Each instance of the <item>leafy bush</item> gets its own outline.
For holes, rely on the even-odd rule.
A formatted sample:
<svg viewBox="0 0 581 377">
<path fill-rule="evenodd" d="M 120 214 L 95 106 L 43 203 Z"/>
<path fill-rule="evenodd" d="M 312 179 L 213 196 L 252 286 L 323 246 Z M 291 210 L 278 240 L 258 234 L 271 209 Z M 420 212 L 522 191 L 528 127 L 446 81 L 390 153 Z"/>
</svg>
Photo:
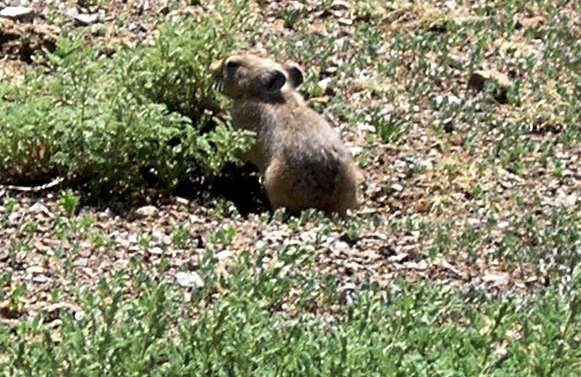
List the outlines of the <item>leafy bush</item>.
<svg viewBox="0 0 581 377">
<path fill-rule="evenodd" d="M 312 256 L 301 246 L 281 249 L 275 264 L 243 254 L 225 275 L 220 274 L 212 253 L 205 254 L 200 272 L 204 287 L 186 289 L 175 284 L 171 275 L 154 276 L 150 267 L 135 260 L 126 270 L 100 279 L 96 289 L 77 290 L 80 308 L 65 306 L 59 312 L 60 325 L 54 330 L 47 311 L 31 320 L 22 321 L 11 331 L 0 326 L 0 368 L 9 376 L 359 376 L 577 376 L 579 367 L 580 276 L 576 272 L 561 292 L 553 287 L 525 298 L 486 295 L 476 289 L 460 292 L 426 283 L 409 284 L 396 279 L 383 291 L 372 285 L 346 293 L 331 279 L 324 279 L 311 273 Z M 129 284 L 139 291 L 139 297 L 131 296 L 127 290 Z M 352 304 L 341 303 L 348 298 Z"/>
<path fill-rule="evenodd" d="M 226 163 L 236 161 L 236 155 L 249 145 L 250 134 L 230 129 L 218 116 L 219 103 L 212 90 L 208 67 L 213 60 L 229 53 L 238 46 L 234 35 L 244 26 L 241 22 L 245 8 L 243 1 L 233 4 L 223 2 L 216 5 L 218 13 L 223 6 L 236 8 L 218 21 L 215 14 L 181 16 L 161 26 L 159 36 L 152 46 L 143 45 L 122 49 L 110 58 L 103 55 L 98 46 L 88 46 L 82 34 L 70 36 L 59 41 L 56 51 L 46 56 L 51 70 L 49 75 L 38 69 L 26 78 L 25 85 L 6 84 L 0 85 L 0 178 L 4 181 L 21 182 L 52 179 L 56 175 L 87 182 L 93 194 L 105 194 L 135 189 L 146 183 L 169 190 L 185 177 L 193 178 L 219 174 Z"/>
</svg>

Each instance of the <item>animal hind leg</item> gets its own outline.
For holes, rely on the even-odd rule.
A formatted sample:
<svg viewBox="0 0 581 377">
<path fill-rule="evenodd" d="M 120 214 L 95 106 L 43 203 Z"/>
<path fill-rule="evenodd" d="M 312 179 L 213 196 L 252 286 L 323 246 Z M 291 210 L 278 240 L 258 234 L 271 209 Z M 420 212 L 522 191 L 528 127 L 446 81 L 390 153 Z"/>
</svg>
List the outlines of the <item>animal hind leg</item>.
<svg viewBox="0 0 581 377">
<path fill-rule="evenodd" d="M 288 200 L 286 191 L 288 188 L 284 186 L 284 181 L 282 175 L 282 164 L 277 160 L 273 160 L 264 173 L 264 184 L 267 196 L 273 209 L 284 207 L 288 204 Z"/>
</svg>

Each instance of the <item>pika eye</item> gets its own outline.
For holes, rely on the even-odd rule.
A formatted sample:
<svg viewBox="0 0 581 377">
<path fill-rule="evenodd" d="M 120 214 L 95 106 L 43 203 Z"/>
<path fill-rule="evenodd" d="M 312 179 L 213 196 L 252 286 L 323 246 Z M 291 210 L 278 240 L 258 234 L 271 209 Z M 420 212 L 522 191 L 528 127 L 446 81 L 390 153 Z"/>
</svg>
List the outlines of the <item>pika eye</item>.
<svg viewBox="0 0 581 377">
<path fill-rule="evenodd" d="M 228 71 L 233 71 L 237 69 L 240 65 L 240 63 L 236 61 L 228 61 L 225 66 Z"/>
</svg>

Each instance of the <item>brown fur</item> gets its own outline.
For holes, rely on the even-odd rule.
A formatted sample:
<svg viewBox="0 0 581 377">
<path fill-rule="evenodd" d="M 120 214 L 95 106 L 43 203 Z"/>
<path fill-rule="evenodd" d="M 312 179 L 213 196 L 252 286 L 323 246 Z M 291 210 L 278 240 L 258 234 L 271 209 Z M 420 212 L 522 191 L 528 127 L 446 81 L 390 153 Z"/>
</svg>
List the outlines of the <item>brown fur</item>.
<svg viewBox="0 0 581 377">
<path fill-rule="evenodd" d="M 360 173 L 336 131 L 317 113 L 305 105 L 302 96 L 295 90 L 303 81 L 303 73 L 297 66 L 290 64 L 284 66 L 273 61 L 248 54 L 242 54 L 229 57 L 213 64 L 211 69 L 223 93 L 233 99 L 232 110 L 233 127 L 255 131 L 257 135 L 256 143 L 243 158 L 259 168 L 264 177 L 264 184 L 269 200 L 274 208 L 284 207 L 294 213 L 307 208 L 315 208 L 330 213 L 334 212 L 344 215 L 346 210 L 358 207 L 358 184 Z"/>
</svg>

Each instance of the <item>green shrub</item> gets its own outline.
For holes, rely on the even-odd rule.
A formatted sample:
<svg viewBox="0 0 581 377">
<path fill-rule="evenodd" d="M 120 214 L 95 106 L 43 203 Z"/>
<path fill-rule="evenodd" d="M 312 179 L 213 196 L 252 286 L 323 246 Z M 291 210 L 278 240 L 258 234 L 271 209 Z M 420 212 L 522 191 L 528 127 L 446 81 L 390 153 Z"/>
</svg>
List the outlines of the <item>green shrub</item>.
<svg viewBox="0 0 581 377">
<path fill-rule="evenodd" d="M 56 149 L 55 143 L 47 132 L 48 126 L 46 116 L 53 108 L 54 100 L 50 97 L 36 93 L 34 100 L 28 100 L 35 90 L 27 87 L 16 91 L 9 87 L 7 83 L 2 83 L 0 87 L 0 176 L 3 180 L 8 178 L 34 180 L 49 176 L 54 173 L 54 165 L 50 160 Z"/>
<path fill-rule="evenodd" d="M 57 175 L 87 183 L 92 192 L 97 195 L 136 189 L 145 184 L 171 190 L 182 179 L 219 174 L 225 164 L 237 161 L 235 156 L 249 145 L 251 134 L 232 130 L 218 116 L 220 105 L 212 90 L 208 67 L 213 60 L 229 53 L 238 46 L 234 36 L 241 30 L 245 7 L 243 1 L 232 5 L 224 1 L 217 5 L 216 13 L 223 7 L 234 7 L 220 20 L 210 13 L 199 16 L 183 16 L 161 26 L 159 36 L 153 44 L 122 49 L 109 58 L 103 55 L 98 46 L 88 46 L 82 33 L 61 39 L 54 53 L 46 55 L 51 71 L 48 75 L 39 69 L 28 76 L 23 86 L 7 84 L 0 86 L 0 177 L 3 181 L 23 182 L 50 179 Z"/>
<path fill-rule="evenodd" d="M 100 277 L 96 287 L 76 290 L 80 308 L 66 304 L 51 312 L 43 311 L 32 319 L 21 320 L 14 328 L 0 326 L 0 368 L 6 376 L 84 376 L 88 377 L 131 376 L 260 376 L 351 377 L 400 376 L 476 376 L 563 377 L 578 376 L 581 300 L 580 275 L 574 272 L 570 281 L 524 297 L 510 295 L 488 295 L 476 288 L 461 291 L 423 282 L 407 283 L 397 278 L 382 290 L 373 284 L 345 292 L 331 276 L 325 279 L 312 273 L 313 255 L 303 245 L 289 247 L 283 246 L 276 257 L 255 257 L 243 253 L 225 275 L 221 273 L 211 251 L 206 254 L 198 271 L 204 282 L 204 287 L 186 289 L 174 283 L 173 273 L 153 274 L 151 265 L 135 260 L 124 270 L 109 276 Z M 17 301 L 26 287 L 15 290 L 10 300 Z M 126 291 L 130 285 L 140 294 L 135 296 Z M 56 314 L 59 322 L 49 319 Z"/>
</svg>

